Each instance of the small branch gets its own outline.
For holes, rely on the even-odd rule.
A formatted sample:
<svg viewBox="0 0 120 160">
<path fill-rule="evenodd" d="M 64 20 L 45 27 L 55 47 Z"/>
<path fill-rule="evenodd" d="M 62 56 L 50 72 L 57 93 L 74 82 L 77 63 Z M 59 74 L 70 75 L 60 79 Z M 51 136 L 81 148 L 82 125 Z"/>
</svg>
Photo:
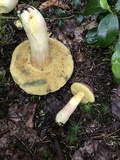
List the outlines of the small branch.
<svg viewBox="0 0 120 160">
<path fill-rule="evenodd" d="M 75 15 L 71 15 L 67 17 L 63 17 L 57 18 L 59 17 L 52 18 L 55 20 L 59 20 L 57 19 L 64 20 L 69 19 L 75 17 Z M 6 20 L 4 19 L 16 20 L 19 18 L 17 17 L 13 17 L 5 16 L 1 16 L 0 15 L 1 19 Z M 52 19 L 50 18 L 43 18 L 46 20 Z"/>
<path fill-rule="evenodd" d="M 0 132 L 0 137 L 1 137 L 8 132 L 9 132 L 9 129 L 6 129 Z"/>
<path fill-rule="evenodd" d="M 32 156 L 34 156 L 34 154 L 30 148 L 21 140 L 19 136 L 15 134 L 15 136 L 21 143 L 22 144 L 26 147 L 25 148 L 29 151 Z"/>
<path fill-rule="evenodd" d="M 3 20 L 8 19 L 17 20 L 19 18 L 15 17 L 11 17 L 5 16 L 0 16 L 2 20 L 3 18 Z"/>
<path fill-rule="evenodd" d="M 52 18 L 55 20 L 59 20 L 57 19 L 62 20 L 64 20 L 69 19 L 74 17 L 76 15 L 71 15 L 67 17 L 63 17 L 57 18 L 59 17 Z M 50 18 L 44 18 L 47 20 L 52 19 Z"/>
<path fill-rule="evenodd" d="M 111 136 L 114 136 L 114 134 L 120 131 L 120 129 L 118 129 L 110 133 L 103 133 L 103 134 L 92 137 L 90 138 L 94 139 L 107 138 Z"/>
</svg>

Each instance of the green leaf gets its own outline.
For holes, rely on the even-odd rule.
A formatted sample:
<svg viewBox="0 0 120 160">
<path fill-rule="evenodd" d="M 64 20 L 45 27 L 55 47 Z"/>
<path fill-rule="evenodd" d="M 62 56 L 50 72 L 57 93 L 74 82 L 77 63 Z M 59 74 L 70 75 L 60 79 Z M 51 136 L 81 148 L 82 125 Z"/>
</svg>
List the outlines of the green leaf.
<svg viewBox="0 0 120 160">
<path fill-rule="evenodd" d="M 108 11 L 98 14 L 97 19 L 97 23 L 99 23 L 107 14 L 108 16 Z"/>
<path fill-rule="evenodd" d="M 62 19 L 58 19 L 58 23 L 59 27 L 63 27 L 64 25 L 64 21 Z"/>
<path fill-rule="evenodd" d="M 74 10 L 76 10 L 80 9 L 81 4 L 81 0 L 73 0 L 73 1 L 72 5 Z"/>
<path fill-rule="evenodd" d="M 77 25 L 80 25 L 83 20 L 83 15 L 79 14 L 75 15 L 75 17 Z"/>
<path fill-rule="evenodd" d="M 57 10 L 56 16 L 57 14 L 57 17 L 61 18 L 65 15 L 65 11 L 60 8 Z"/>
<path fill-rule="evenodd" d="M 116 50 L 120 51 L 120 38 L 119 38 L 115 46 L 115 50 Z"/>
<path fill-rule="evenodd" d="M 94 29 L 89 30 L 86 35 L 85 37 L 85 41 L 89 44 L 93 44 L 97 42 L 97 28 L 92 28 Z"/>
<path fill-rule="evenodd" d="M 40 10 L 40 12 L 45 19 L 47 17 L 46 13 L 42 10 Z"/>
<path fill-rule="evenodd" d="M 115 39 L 118 33 L 119 26 L 118 19 L 117 15 L 111 13 L 109 14 L 103 18 L 100 22 L 98 26 L 97 34 L 98 42 L 99 46 L 104 48 L 105 47 L 109 46 Z"/>
<path fill-rule="evenodd" d="M 107 1 L 108 0 L 100 0 L 100 4 L 103 9 L 108 10 L 111 12 L 110 7 Z"/>
<path fill-rule="evenodd" d="M 120 10 L 120 0 L 118 0 L 116 4 L 115 3 L 115 8 L 118 13 Z"/>
<path fill-rule="evenodd" d="M 120 78 L 118 78 L 114 77 L 114 81 L 118 84 L 120 84 Z"/>
<path fill-rule="evenodd" d="M 117 49 L 113 54 L 111 59 L 112 65 L 112 71 L 114 75 L 117 79 L 120 79 L 120 50 L 118 51 Z"/>
<path fill-rule="evenodd" d="M 89 0 L 86 6 L 84 13 L 84 15 L 88 16 L 89 15 L 99 13 L 105 12 L 104 11 L 101 6 L 100 4 L 100 0 Z"/>
</svg>

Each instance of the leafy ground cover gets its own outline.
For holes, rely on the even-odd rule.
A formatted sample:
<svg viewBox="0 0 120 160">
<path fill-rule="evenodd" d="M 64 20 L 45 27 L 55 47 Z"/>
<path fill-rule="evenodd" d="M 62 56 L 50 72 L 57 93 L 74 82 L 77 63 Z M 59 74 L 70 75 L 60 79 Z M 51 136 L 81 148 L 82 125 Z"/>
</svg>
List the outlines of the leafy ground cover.
<svg viewBox="0 0 120 160">
<path fill-rule="evenodd" d="M 21 90 L 18 85 L 14 83 L 9 70 L 10 63 L 12 54 L 16 46 L 26 39 L 26 35 L 23 29 L 18 29 L 14 23 L 17 19 L 16 10 L 8 14 L 2 15 L 0 23 L 1 24 L 0 41 L 0 117 L 0 159 L 3 160 L 41 160 L 69 160 L 71 159 L 87 160 L 91 159 L 96 160 L 119 160 L 120 156 L 120 87 L 115 83 L 111 69 L 111 59 L 110 50 L 107 48 L 101 48 L 98 46 L 88 45 L 85 41 L 85 36 L 88 30 L 97 26 L 96 20 L 95 16 L 83 17 L 83 12 L 87 1 L 83 1 L 79 4 L 80 1 L 74 1 L 74 5 L 71 1 L 50 1 L 51 3 L 42 3 L 45 1 L 22 1 L 19 2 L 18 8 L 25 3 L 32 5 L 38 9 L 40 9 L 45 18 L 48 28 L 51 37 L 56 38 L 66 45 L 71 51 L 74 61 L 74 71 L 71 78 L 64 87 L 57 91 L 44 96 L 36 96 L 30 95 Z M 73 82 L 83 82 L 89 85 L 93 88 L 95 96 L 95 103 L 84 105 L 80 104 L 67 123 L 63 126 L 59 126 L 55 122 L 55 117 L 57 113 L 69 100 L 72 96 L 70 91 L 70 87 Z"/>
</svg>

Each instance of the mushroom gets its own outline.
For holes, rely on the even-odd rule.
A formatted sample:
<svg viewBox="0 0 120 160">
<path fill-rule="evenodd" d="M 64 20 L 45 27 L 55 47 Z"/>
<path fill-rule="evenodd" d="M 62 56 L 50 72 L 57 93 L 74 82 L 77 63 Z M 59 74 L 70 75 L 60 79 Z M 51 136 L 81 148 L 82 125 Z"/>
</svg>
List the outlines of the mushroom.
<svg viewBox="0 0 120 160">
<path fill-rule="evenodd" d="M 57 114 L 55 120 L 59 125 L 61 125 L 65 124 L 68 120 L 69 118 L 75 110 L 79 104 L 80 102 L 85 104 L 86 103 L 91 102 L 91 103 L 95 101 L 94 95 L 92 89 L 92 88 L 87 85 L 83 83 L 80 83 L 76 82 L 72 84 L 71 87 L 71 91 L 73 94 L 74 95 L 69 101 Z"/>
<path fill-rule="evenodd" d="M 85 104 L 89 102 L 92 103 L 95 101 L 94 92 L 93 94 L 93 89 L 91 87 L 84 83 L 74 82 L 71 86 L 71 91 L 73 95 L 77 94 L 79 92 L 83 92 L 84 94 L 84 96 L 82 100 L 81 99 L 81 103 Z"/>
<path fill-rule="evenodd" d="M 57 91 L 59 89 L 63 86 L 64 86 L 67 81 L 71 76 L 73 71 L 73 65 L 74 67 L 72 56 L 68 48 L 63 44 L 59 41 L 55 39 L 49 37 L 47 30 L 46 24 L 44 19 L 38 10 L 31 6 L 26 6 L 21 10 L 20 15 L 19 14 L 24 29 L 27 35 L 28 39 L 23 42 L 16 47 L 13 53 L 13 54 L 10 67 L 10 71 L 13 78 L 16 83 L 25 91 L 30 94 L 39 95 L 45 95 L 51 92 Z"/>
<path fill-rule="evenodd" d="M 18 2 L 18 0 L 0 0 L 0 14 L 4 13 L 8 13 L 12 11 L 14 9 Z"/>
</svg>

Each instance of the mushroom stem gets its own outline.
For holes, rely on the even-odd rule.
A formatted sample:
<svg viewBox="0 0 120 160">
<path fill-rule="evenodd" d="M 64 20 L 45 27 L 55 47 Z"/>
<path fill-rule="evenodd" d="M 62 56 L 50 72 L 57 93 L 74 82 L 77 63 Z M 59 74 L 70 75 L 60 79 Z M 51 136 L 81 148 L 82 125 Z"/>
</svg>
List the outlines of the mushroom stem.
<svg viewBox="0 0 120 160">
<path fill-rule="evenodd" d="M 31 52 L 31 57 L 30 62 L 32 63 L 33 67 L 39 67 L 43 66 L 43 64 L 47 61 L 48 63 L 49 55 L 49 38 L 47 30 L 47 27 L 44 19 L 38 10 L 32 7 L 28 6 L 25 8 L 24 8 L 20 14 L 20 18 L 22 22 L 23 27 L 26 33 L 29 40 Z"/>
<path fill-rule="evenodd" d="M 11 0 L 13 1 L 9 0 L 0 0 L 0 14 L 4 13 L 8 13 L 12 11 L 14 9 L 18 2 L 18 0 Z"/>
<path fill-rule="evenodd" d="M 63 108 L 63 109 L 58 112 L 56 116 L 56 121 L 59 125 L 64 124 L 66 123 L 71 115 L 75 110 L 80 102 L 83 98 L 84 97 L 84 93 L 83 92 L 79 92 L 73 96 L 69 101 Z"/>
<path fill-rule="evenodd" d="M 76 82 L 72 84 L 71 87 L 71 91 L 73 94 L 74 95 L 70 100 L 63 108 L 64 109 L 60 110 L 56 116 L 56 121 L 59 125 L 61 124 L 65 124 L 68 120 L 71 115 L 74 111 L 80 102 L 83 103 L 94 102 L 95 98 L 94 99 L 94 95 L 91 88 L 87 85 L 83 83 L 78 83 Z"/>
</svg>

